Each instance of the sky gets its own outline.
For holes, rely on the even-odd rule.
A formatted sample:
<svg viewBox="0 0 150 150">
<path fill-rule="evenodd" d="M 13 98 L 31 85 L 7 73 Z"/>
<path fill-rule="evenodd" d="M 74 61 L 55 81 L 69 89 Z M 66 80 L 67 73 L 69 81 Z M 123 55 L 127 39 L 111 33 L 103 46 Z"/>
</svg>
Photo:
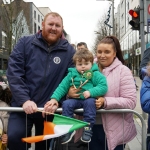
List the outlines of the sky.
<svg viewBox="0 0 150 150">
<path fill-rule="evenodd" d="M 69 34 L 71 38 L 71 44 L 76 44 L 79 42 L 86 42 L 90 51 L 92 48 L 96 35 L 94 31 L 97 31 L 98 22 L 104 14 L 107 14 L 108 9 L 109 11 L 109 6 L 110 6 L 112 2 L 111 1 L 93 0 L 25 0 L 25 1 L 34 3 L 36 7 L 48 7 L 52 10 L 51 11 L 59 13 L 62 17 L 63 18 L 64 28 L 68 35 Z M 117 11 L 117 7 L 120 1 L 121 0 L 114 0 L 115 12 Z"/>
</svg>

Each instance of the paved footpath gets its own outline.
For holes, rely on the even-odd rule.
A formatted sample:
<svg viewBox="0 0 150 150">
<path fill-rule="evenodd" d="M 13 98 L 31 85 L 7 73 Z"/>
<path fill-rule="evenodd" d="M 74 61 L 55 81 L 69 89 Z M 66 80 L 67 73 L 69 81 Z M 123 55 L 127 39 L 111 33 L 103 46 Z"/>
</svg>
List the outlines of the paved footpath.
<svg viewBox="0 0 150 150">
<path fill-rule="evenodd" d="M 128 143 L 125 150 L 142 150 L 141 145 L 141 140 L 142 136 L 141 133 L 142 129 L 141 131 L 142 127 L 141 129 L 142 125 L 141 122 L 139 118 L 135 116 L 134 119 L 137 131 L 137 135 L 132 141 Z M 136 81 L 137 84 L 139 88 L 138 87 L 137 94 L 137 104 L 135 110 L 137 112 L 145 119 L 146 125 L 147 123 L 147 114 L 142 111 L 140 103 L 140 90 L 142 82 L 139 78 L 140 77 L 135 77 Z"/>
</svg>

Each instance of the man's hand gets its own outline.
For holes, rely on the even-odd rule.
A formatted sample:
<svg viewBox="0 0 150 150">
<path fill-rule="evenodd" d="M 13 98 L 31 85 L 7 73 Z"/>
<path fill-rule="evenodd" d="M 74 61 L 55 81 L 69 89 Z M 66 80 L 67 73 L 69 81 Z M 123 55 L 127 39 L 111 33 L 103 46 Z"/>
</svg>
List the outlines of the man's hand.
<svg viewBox="0 0 150 150">
<path fill-rule="evenodd" d="M 83 94 L 84 98 L 89 98 L 90 96 L 90 92 L 88 91 L 84 91 Z"/>
<path fill-rule="evenodd" d="M 25 111 L 26 114 L 31 114 L 36 112 L 37 110 L 37 105 L 32 101 L 31 100 L 27 100 L 23 105 L 24 106 L 22 106 L 24 111 Z"/>
<path fill-rule="evenodd" d="M 46 116 L 44 115 L 49 113 L 44 113 L 45 112 L 53 113 L 57 110 L 58 106 L 58 101 L 54 99 L 51 99 L 51 100 L 47 102 L 44 106 L 44 110 L 42 111 L 44 111 L 42 114 L 44 118 Z"/>
<path fill-rule="evenodd" d="M 96 101 L 96 103 L 95 101 L 96 107 L 97 109 L 101 108 L 104 104 L 105 98 L 103 97 L 99 97 Z"/>
<path fill-rule="evenodd" d="M 68 92 L 68 96 L 72 98 L 80 98 L 80 94 L 77 94 L 77 92 L 78 92 L 82 89 L 75 89 L 72 85 L 72 88 L 71 86 Z"/>
</svg>

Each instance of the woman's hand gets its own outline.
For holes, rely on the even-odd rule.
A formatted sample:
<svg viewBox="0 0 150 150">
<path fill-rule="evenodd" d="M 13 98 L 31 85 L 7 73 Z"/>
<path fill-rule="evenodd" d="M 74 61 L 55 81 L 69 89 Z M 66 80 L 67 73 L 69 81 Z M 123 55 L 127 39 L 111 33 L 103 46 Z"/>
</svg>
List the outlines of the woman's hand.
<svg viewBox="0 0 150 150">
<path fill-rule="evenodd" d="M 96 101 L 96 103 L 95 101 L 96 107 L 97 109 L 101 108 L 104 104 L 105 98 L 103 97 L 99 97 Z"/>
<path fill-rule="evenodd" d="M 77 94 L 77 92 L 78 92 L 82 89 L 75 89 L 73 86 L 71 87 L 70 88 L 67 95 L 69 96 L 67 97 L 76 98 L 80 98 L 80 94 Z"/>
<path fill-rule="evenodd" d="M 2 138 L 2 142 L 3 144 L 7 144 L 8 139 L 7 134 L 3 134 L 1 138 Z"/>
</svg>

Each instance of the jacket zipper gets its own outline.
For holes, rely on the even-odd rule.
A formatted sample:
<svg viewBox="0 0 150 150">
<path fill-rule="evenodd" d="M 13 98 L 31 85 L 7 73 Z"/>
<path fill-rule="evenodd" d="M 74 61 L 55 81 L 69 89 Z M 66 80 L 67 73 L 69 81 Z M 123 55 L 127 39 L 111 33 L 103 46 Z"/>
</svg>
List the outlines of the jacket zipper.
<svg viewBox="0 0 150 150">
<path fill-rule="evenodd" d="M 44 71 L 44 75 L 42 80 L 41 87 L 38 89 L 40 89 L 39 94 L 38 98 L 39 96 L 39 100 L 40 102 L 42 92 L 43 92 L 44 85 L 46 77 L 46 72 L 48 69 L 47 70 L 48 66 L 48 60 L 50 55 L 51 49 L 52 48 L 48 47 L 48 53 L 46 61 L 46 66 Z"/>
</svg>

